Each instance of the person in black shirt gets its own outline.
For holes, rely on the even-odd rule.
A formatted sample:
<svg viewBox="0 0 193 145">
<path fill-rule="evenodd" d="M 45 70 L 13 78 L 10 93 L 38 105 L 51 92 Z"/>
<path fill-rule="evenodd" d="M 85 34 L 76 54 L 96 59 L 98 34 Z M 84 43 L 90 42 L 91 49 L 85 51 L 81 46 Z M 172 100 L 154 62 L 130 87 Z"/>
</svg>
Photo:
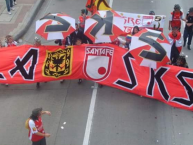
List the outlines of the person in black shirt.
<svg viewBox="0 0 193 145">
<path fill-rule="evenodd" d="M 186 45 L 186 41 L 188 37 L 188 41 L 187 46 L 188 44 L 187 48 L 190 50 L 191 50 L 190 47 L 192 39 L 193 33 L 193 8 L 192 6 L 189 10 L 189 12 L 186 17 L 186 25 L 184 31 L 184 48 Z"/>
<path fill-rule="evenodd" d="M 185 67 L 183 68 L 188 68 L 188 65 L 186 61 L 186 57 L 183 55 L 179 55 L 178 59 L 177 59 L 176 63 L 173 63 L 174 66 Z"/>
<path fill-rule="evenodd" d="M 76 45 L 76 41 L 77 39 L 81 39 L 82 42 L 83 37 L 83 33 L 82 32 L 79 28 L 78 24 L 76 22 L 75 27 L 76 25 L 76 29 L 71 35 L 70 34 L 71 38 L 72 45 Z"/>
</svg>

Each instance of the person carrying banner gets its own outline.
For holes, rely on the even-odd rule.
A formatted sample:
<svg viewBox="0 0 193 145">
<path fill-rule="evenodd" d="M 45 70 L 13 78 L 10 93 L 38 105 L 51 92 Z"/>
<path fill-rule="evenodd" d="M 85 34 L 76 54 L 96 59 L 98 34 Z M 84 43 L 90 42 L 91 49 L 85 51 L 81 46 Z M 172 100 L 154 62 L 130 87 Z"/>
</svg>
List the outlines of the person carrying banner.
<svg viewBox="0 0 193 145">
<path fill-rule="evenodd" d="M 29 131 L 28 136 L 31 141 L 32 141 L 32 145 L 46 145 L 46 141 L 45 137 L 50 137 L 50 134 L 46 133 L 45 133 L 42 121 L 42 115 L 46 114 L 50 116 L 52 114 L 48 111 L 43 111 L 42 108 L 37 108 L 33 110 L 31 115 L 27 121 L 28 123 L 28 127 Z"/>
<path fill-rule="evenodd" d="M 133 35 L 137 34 L 140 30 L 138 26 L 134 26 L 133 28 L 132 35 Z"/>
<path fill-rule="evenodd" d="M 129 51 L 130 48 L 132 36 L 131 35 L 127 35 L 126 38 L 125 49 L 126 47 Z"/>
<path fill-rule="evenodd" d="M 174 10 L 175 11 L 171 12 L 171 15 L 169 21 L 169 28 L 167 29 L 171 30 L 171 28 L 176 27 L 178 27 L 180 32 L 181 27 L 181 20 L 185 21 L 185 19 L 183 17 L 183 12 L 181 12 L 181 8 L 179 4 L 175 4 L 174 6 Z"/>
<path fill-rule="evenodd" d="M 170 60 L 172 64 L 176 63 L 177 59 L 178 58 L 180 53 L 182 49 L 182 39 L 180 31 L 179 33 L 179 28 L 177 27 L 172 27 L 172 31 L 168 34 L 168 40 L 170 43 L 172 47 L 171 48 L 171 55 Z"/>
<path fill-rule="evenodd" d="M 186 60 L 186 56 L 182 55 L 178 55 L 180 56 L 178 57 L 176 63 L 172 64 L 175 66 L 184 67 L 185 68 L 189 68 Z"/>
<path fill-rule="evenodd" d="M 81 15 L 79 16 L 78 23 L 79 30 L 83 33 L 82 39 L 82 43 L 87 44 L 87 43 L 92 44 L 94 43 L 85 35 L 84 34 L 85 22 L 88 17 L 89 19 L 89 16 L 87 16 L 88 12 L 86 9 L 82 9 L 81 11 Z"/>
<path fill-rule="evenodd" d="M 5 38 L 5 47 L 11 47 L 19 45 L 18 44 L 16 41 L 14 41 L 13 37 L 11 35 L 7 35 Z"/>
<path fill-rule="evenodd" d="M 73 45 L 77 44 L 76 43 L 76 41 L 78 38 L 82 40 L 83 39 L 83 35 L 82 30 L 81 32 L 77 23 L 74 25 L 76 26 L 76 30 L 70 35 L 71 37 L 70 36 L 72 44 Z"/>
<path fill-rule="evenodd" d="M 188 38 L 187 48 L 190 50 L 191 50 L 190 46 L 191 44 L 193 33 L 193 8 L 192 6 L 189 10 L 189 12 L 186 17 L 186 25 L 184 31 L 184 36 L 183 34 L 184 38 L 184 45 L 183 45 L 185 48 L 187 39 Z"/>
</svg>

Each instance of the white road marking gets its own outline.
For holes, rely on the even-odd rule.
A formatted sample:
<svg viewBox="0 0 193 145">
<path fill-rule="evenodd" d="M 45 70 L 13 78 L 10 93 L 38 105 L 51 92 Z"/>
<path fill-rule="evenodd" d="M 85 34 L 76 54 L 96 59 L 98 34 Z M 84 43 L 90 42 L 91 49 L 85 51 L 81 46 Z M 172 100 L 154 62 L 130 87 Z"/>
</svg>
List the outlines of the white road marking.
<svg viewBox="0 0 193 145">
<path fill-rule="evenodd" d="M 109 5 L 112 9 L 113 1 L 114 0 L 110 0 Z"/>
<path fill-rule="evenodd" d="M 67 122 L 62 123 L 65 125 L 66 123 Z"/>
<path fill-rule="evenodd" d="M 64 129 L 63 125 L 62 127 L 61 125 L 61 129 Z"/>
<path fill-rule="evenodd" d="M 96 82 L 94 85 L 94 89 L 93 89 L 91 101 L 89 110 L 87 122 L 85 132 L 83 143 L 83 145 L 89 145 L 89 141 L 91 130 L 92 124 L 94 113 L 94 111 L 96 99 L 98 85 Z"/>
</svg>

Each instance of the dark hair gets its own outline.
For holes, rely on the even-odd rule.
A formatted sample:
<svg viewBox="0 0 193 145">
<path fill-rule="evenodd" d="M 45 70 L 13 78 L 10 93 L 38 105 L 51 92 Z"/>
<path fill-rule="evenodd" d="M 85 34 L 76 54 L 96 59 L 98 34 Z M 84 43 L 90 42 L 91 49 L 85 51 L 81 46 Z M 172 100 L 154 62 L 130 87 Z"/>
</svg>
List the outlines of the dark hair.
<svg viewBox="0 0 193 145">
<path fill-rule="evenodd" d="M 175 26 L 176 27 L 172 27 L 172 30 L 179 30 L 179 27 Z"/>
<path fill-rule="evenodd" d="M 78 23 L 75 23 L 76 26 L 78 26 Z"/>
<path fill-rule="evenodd" d="M 183 55 L 179 55 L 178 59 L 176 59 L 182 61 L 183 65 L 187 64 L 186 63 L 186 57 Z"/>
<path fill-rule="evenodd" d="M 40 114 L 40 113 L 42 110 L 42 108 L 37 108 L 33 110 L 31 115 L 30 118 L 31 119 L 34 121 L 38 120 L 38 118 Z"/>
<path fill-rule="evenodd" d="M 82 14 L 86 14 L 87 15 L 88 14 L 88 10 L 86 9 L 82 9 L 81 12 Z"/>
<path fill-rule="evenodd" d="M 78 38 L 77 38 L 75 42 L 80 41 L 82 42 L 82 39 Z"/>
<path fill-rule="evenodd" d="M 134 26 L 133 28 L 132 35 L 134 35 L 134 29 L 138 29 L 136 30 L 140 31 L 138 26 Z"/>
</svg>

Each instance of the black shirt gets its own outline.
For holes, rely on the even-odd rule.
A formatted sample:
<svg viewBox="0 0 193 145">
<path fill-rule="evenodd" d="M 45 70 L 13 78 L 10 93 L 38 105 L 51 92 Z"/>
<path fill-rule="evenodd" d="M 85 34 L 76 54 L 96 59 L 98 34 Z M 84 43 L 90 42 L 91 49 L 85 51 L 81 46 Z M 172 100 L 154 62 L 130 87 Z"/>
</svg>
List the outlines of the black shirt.
<svg viewBox="0 0 193 145">
<path fill-rule="evenodd" d="M 193 23 L 193 16 L 189 16 L 189 12 L 187 15 L 187 18 L 188 22 L 186 23 Z M 187 24 L 185 28 L 185 29 L 189 31 L 193 31 L 193 26 L 188 27 Z"/>
</svg>

